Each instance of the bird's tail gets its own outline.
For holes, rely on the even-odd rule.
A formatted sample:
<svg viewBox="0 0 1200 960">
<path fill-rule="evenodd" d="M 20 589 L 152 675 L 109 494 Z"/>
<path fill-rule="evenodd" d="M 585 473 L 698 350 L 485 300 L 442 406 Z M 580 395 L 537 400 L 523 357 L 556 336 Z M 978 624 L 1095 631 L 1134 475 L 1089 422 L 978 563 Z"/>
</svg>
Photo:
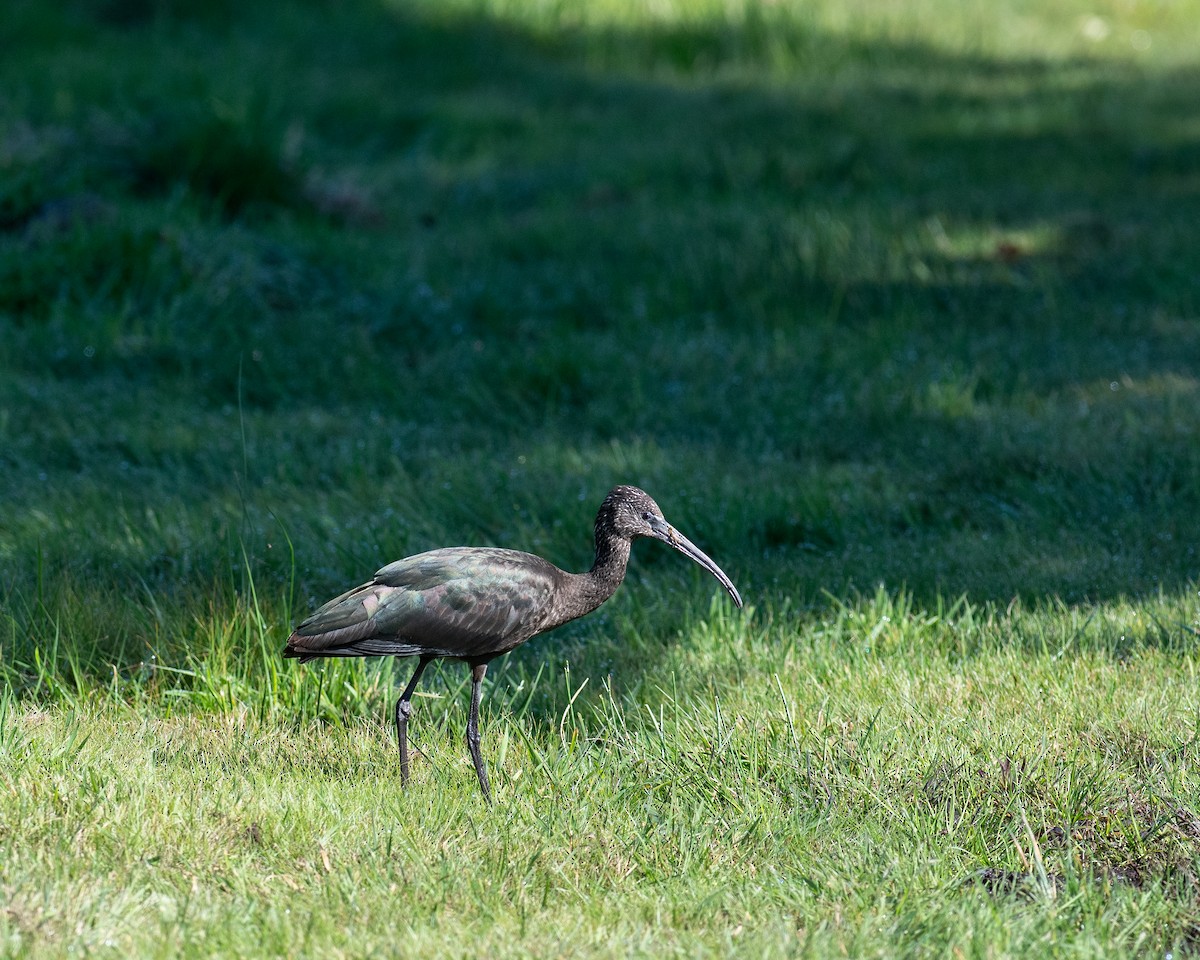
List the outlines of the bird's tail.
<svg viewBox="0 0 1200 960">
<path fill-rule="evenodd" d="M 298 659 L 303 663 L 316 658 L 313 654 L 297 647 L 293 644 L 297 638 L 298 634 L 293 634 L 288 640 L 282 652 L 283 658 L 293 658 Z"/>
</svg>

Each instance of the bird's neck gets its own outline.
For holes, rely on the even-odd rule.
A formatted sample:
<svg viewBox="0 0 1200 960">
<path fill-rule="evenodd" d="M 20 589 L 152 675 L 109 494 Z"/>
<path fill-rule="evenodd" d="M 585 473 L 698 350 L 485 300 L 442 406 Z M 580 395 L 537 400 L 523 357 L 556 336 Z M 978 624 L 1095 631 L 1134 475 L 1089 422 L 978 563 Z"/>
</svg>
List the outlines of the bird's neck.
<svg viewBox="0 0 1200 960">
<path fill-rule="evenodd" d="M 630 555 L 631 542 L 626 539 L 597 532 L 596 552 L 593 566 L 587 573 L 567 575 L 573 582 L 569 597 L 556 618 L 561 623 L 590 613 L 611 597 L 623 580 Z"/>
<path fill-rule="evenodd" d="M 599 532 L 596 537 L 596 552 L 592 568 L 586 575 L 593 585 L 599 598 L 596 602 L 596 606 L 611 597 L 624 578 L 631 551 L 631 540 Z"/>
</svg>

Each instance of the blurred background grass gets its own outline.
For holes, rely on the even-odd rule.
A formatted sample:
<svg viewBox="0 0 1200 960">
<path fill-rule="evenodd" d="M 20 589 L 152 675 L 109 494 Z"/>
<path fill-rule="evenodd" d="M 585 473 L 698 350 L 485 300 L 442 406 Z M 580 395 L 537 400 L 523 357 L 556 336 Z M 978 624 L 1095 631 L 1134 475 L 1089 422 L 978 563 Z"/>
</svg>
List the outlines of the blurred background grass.
<svg viewBox="0 0 1200 960">
<path fill-rule="evenodd" d="M 458 541 L 528 546 L 577 569 L 588 561 L 590 512 L 613 481 L 640 482 L 766 606 L 879 584 L 983 600 L 1062 598 L 1070 602 L 1180 590 L 1195 577 L 1198 504 L 1197 166 L 1195 20 L 1188 4 L 960 4 L 620 3 L 284 4 L 267 11 L 182 0 L 13 4 L 0 80 L 0 461 L 5 487 L 0 550 L 13 650 L 38 633 L 23 610 L 52 609 L 58 593 L 104 613 L 87 633 L 139 645 L 151 595 L 160 612 L 208 591 L 245 560 L 274 596 L 294 575 L 305 603 L 405 552 Z"/>
</svg>

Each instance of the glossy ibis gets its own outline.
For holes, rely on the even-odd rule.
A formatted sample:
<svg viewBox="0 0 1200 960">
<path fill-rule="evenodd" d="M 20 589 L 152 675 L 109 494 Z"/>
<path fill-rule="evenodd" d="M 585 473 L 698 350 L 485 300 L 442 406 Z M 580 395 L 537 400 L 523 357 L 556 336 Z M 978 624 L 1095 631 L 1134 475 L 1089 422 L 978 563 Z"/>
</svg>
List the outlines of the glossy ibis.
<svg viewBox="0 0 1200 960">
<path fill-rule="evenodd" d="M 426 666 L 435 658 L 464 660 L 472 668 L 472 692 L 466 739 L 483 794 L 490 801 L 488 777 L 480 751 L 478 719 L 482 682 L 489 662 L 533 637 L 593 611 L 611 597 L 624 578 L 633 539 L 647 536 L 663 541 L 701 565 L 720 582 L 740 608 L 743 603 L 734 585 L 714 561 L 669 524 L 653 499 L 635 486 L 616 486 L 604 499 L 595 521 L 595 561 L 588 573 L 571 574 L 532 554 L 500 548 L 453 547 L 434 550 L 391 563 L 378 571 L 372 580 L 328 602 L 300 624 L 288 640 L 282 656 L 307 661 L 318 657 L 417 656 L 417 668 L 394 709 L 403 785 L 410 779 L 407 733 L 411 697 Z"/>
</svg>

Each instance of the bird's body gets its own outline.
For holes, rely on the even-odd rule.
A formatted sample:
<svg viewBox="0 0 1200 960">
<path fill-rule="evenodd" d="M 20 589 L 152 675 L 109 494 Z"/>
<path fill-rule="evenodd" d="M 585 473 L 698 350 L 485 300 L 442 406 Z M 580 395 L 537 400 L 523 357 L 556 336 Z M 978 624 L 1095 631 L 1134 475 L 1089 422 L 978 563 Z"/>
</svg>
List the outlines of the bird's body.
<svg viewBox="0 0 1200 960">
<path fill-rule="evenodd" d="M 394 562 L 379 570 L 371 581 L 329 602 L 298 627 L 289 645 L 304 660 L 319 656 L 417 655 L 461 659 L 492 658 L 509 651 L 536 634 L 565 622 L 570 616 L 556 616 L 555 595 L 567 574 L 535 555 L 497 548 L 456 547 L 434 550 Z"/>
<path fill-rule="evenodd" d="M 396 561 L 378 570 L 371 581 L 334 599 L 298 626 L 283 655 L 301 658 L 385 655 L 404 656 L 419 655 L 484 662 L 509 651 L 534 636 L 595 610 L 611 593 L 585 576 L 568 573 L 535 555 L 509 549 L 482 547 L 441 548 Z"/>
<path fill-rule="evenodd" d="M 478 745 L 477 719 L 481 684 L 488 662 L 539 634 L 593 611 L 613 594 L 623 579 L 633 538 L 647 536 L 663 540 L 704 566 L 721 582 L 739 607 L 742 599 L 721 568 L 662 519 L 661 511 L 649 496 L 635 487 L 617 486 L 607 496 L 595 521 L 596 555 L 592 568 L 585 574 L 568 573 L 536 555 L 488 546 L 443 548 L 405 558 L 381 568 L 370 581 L 331 600 L 296 627 L 282 655 L 305 661 L 320 657 L 418 656 L 418 668 L 395 709 L 403 782 L 408 782 L 407 728 L 411 695 L 427 663 L 435 658 L 463 659 L 473 667 L 472 701 L 467 740 L 485 797 L 490 793 Z"/>
</svg>

